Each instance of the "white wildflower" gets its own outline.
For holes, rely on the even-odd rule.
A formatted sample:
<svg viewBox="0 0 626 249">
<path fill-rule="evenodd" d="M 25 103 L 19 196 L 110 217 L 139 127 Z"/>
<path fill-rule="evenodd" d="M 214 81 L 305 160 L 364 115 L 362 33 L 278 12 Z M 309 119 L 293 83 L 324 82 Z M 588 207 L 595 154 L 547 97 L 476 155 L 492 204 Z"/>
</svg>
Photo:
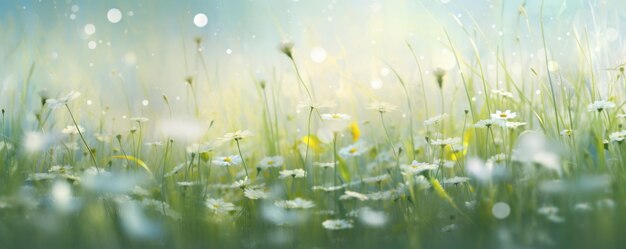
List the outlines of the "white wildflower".
<svg viewBox="0 0 626 249">
<path fill-rule="evenodd" d="M 515 118 L 518 115 L 514 112 L 509 111 L 511 110 L 507 110 L 504 112 L 497 110 L 496 113 L 491 114 L 491 118 L 494 119 L 508 120 L 509 119 Z"/>
<path fill-rule="evenodd" d="M 366 195 L 356 192 L 347 190 L 347 191 L 344 192 L 344 195 L 340 196 L 339 200 L 344 200 L 357 199 L 361 201 L 364 201 L 369 199 Z"/>
<path fill-rule="evenodd" d="M 78 125 L 79 126 L 73 125 L 69 125 L 61 131 L 63 132 L 61 133 L 65 134 L 76 135 L 80 133 L 84 132 L 85 129 L 82 126 Z"/>
<path fill-rule="evenodd" d="M 592 112 L 593 111 L 601 112 L 602 111 L 608 109 L 614 108 L 615 106 L 615 104 L 613 102 L 601 100 L 600 101 L 596 101 L 591 104 L 588 105 L 588 111 Z"/>
<path fill-rule="evenodd" d="M 235 205 L 231 203 L 227 202 L 226 202 L 222 199 L 216 199 L 210 198 L 206 200 L 205 205 L 215 213 L 218 214 L 225 214 L 231 211 L 235 210 Z"/>
<path fill-rule="evenodd" d="M 336 163 L 334 162 L 315 162 L 314 165 L 324 169 L 334 168 Z"/>
<path fill-rule="evenodd" d="M 226 166 L 237 165 L 241 163 L 242 163 L 242 158 L 238 155 L 234 155 L 230 156 L 218 157 L 212 161 L 213 163 L 219 166 Z"/>
<path fill-rule="evenodd" d="M 65 96 L 61 98 L 55 99 L 52 98 L 46 99 L 46 104 L 52 109 L 56 109 L 63 106 L 67 104 L 71 101 L 77 98 L 81 95 L 81 93 L 76 91 L 71 91 Z"/>
<path fill-rule="evenodd" d="M 370 149 L 369 148 L 364 142 L 360 141 L 355 143 L 341 149 L 340 148 L 339 154 L 341 157 L 346 158 L 350 157 L 359 156 L 368 151 Z"/>
<path fill-rule="evenodd" d="M 474 126 L 474 127 L 479 128 L 489 128 L 494 125 L 503 126 L 501 125 L 505 122 L 501 119 L 495 119 L 491 118 L 493 119 L 487 119 L 478 121 Z"/>
<path fill-rule="evenodd" d="M 246 188 L 244 192 L 244 196 L 249 199 L 255 200 L 258 199 L 264 199 L 268 198 L 268 194 L 262 190 L 250 188 Z"/>
<path fill-rule="evenodd" d="M 397 109 L 397 106 L 391 104 L 386 102 L 376 101 L 369 104 L 368 109 L 373 110 L 375 110 L 381 113 L 384 113 L 393 111 Z"/>
<path fill-rule="evenodd" d="M 457 144 L 461 142 L 461 138 L 457 137 L 453 137 L 455 138 L 436 139 L 431 142 L 431 145 L 442 146 L 442 147 L 448 145 L 453 145 Z"/>
<path fill-rule="evenodd" d="M 274 204 L 279 207 L 287 209 L 308 209 L 313 207 L 316 205 L 311 201 L 300 198 L 297 198 L 293 200 L 287 200 L 275 201 Z"/>
<path fill-rule="evenodd" d="M 333 220 L 325 220 L 322 224 L 325 229 L 332 230 L 340 230 L 353 228 L 353 226 L 351 222 L 347 220 L 339 219 L 335 219 Z"/>
<path fill-rule="evenodd" d="M 305 170 L 301 169 L 295 169 L 291 170 L 283 170 L 279 172 L 280 176 L 278 177 L 282 179 L 290 177 L 297 178 L 302 178 L 306 177 L 307 174 Z"/>
<path fill-rule="evenodd" d="M 438 115 L 434 117 L 428 119 L 423 122 L 424 126 L 429 126 L 434 125 L 447 118 L 448 116 L 447 112 L 442 114 Z"/>
<path fill-rule="evenodd" d="M 626 137 L 626 130 L 621 130 L 623 131 L 614 132 L 609 135 L 609 138 L 611 142 L 623 142 Z"/>
<path fill-rule="evenodd" d="M 401 168 L 403 172 L 401 173 L 404 175 L 418 175 L 426 171 L 433 170 L 437 169 L 437 165 L 427 163 L 419 162 L 415 161 L 417 160 L 413 160 L 411 164 L 407 165 L 402 165 Z"/>
<path fill-rule="evenodd" d="M 446 184 L 454 184 L 454 185 L 467 182 L 469 181 L 469 177 L 463 177 L 455 176 L 453 177 L 444 179 L 443 183 Z"/>
<path fill-rule="evenodd" d="M 240 180 L 235 181 L 231 186 L 233 188 L 239 188 L 244 189 L 248 187 L 251 183 L 247 176 L 246 177 Z"/>
<path fill-rule="evenodd" d="M 262 169 L 273 168 L 277 168 L 282 166 L 284 162 L 284 158 L 281 156 L 273 156 L 271 157 L 266 157 L 261 160 L 258 167 Z"/>
<path fill-rule="evenodd" d="M 221 138 L 221 140 L 226 141 L 230 141 L 235 140 L 235 141 L 252 136 L 253 136 L 252 132 L 251 132 L 247 130 L 239 130 L 237 131 L 225 134 L 223 138 Z"/>
</svg>

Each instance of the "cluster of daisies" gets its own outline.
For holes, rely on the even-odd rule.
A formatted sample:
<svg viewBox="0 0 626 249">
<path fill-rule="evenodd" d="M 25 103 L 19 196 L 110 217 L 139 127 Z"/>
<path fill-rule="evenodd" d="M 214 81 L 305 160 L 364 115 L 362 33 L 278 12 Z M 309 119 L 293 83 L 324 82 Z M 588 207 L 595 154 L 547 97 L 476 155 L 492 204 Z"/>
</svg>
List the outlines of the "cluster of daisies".
<svg viewBox="0 0 626 249">
<path fill-rule="evenodd" d="M 438 175 L 440 167 L 454 167 L 454 162 L 435 159 L 433 163 L 419 162 L 415 160 L 407 164 L 400 164 L 398 168 L 400 180 L 393 178 L 390 170 L 378 175 L 370 176 L 372 167 L 381 162 L 390 165 L 398 162 L 388 153 L 381 151 L 376 158 L 374 165 L 367 166 L 368 170 L 364 173 L 360 172 L 357 180 L 331 185 L 323 182 L 328 179 L 322 179 L 321 185 L 315 185 L 310 188 L 314 191 L 333 192 L 339 191 L 338 201 L 374 201 L 395 199 L 405 195 L 409 187 L 417 187 L 417 189 L 427 189 L 432 187 L 430 181 L 425 175 Z M 299 197 L 283 201 L 270 191 L 266 190 L 264 184 L 253 185 L 247 176 L 240 180 L 236 180 L 227 188 L 243 190 L 243 196 L 251 200 L 265 199 L 273 202 L 274 206 L 284 209 L 303 210 L 316 207 L 315 202 Z M 266 176 L 258 173 L 265 171 L 279 179 L 294 180 L 307 177 L 307 168 L 290 168 L 286 165 L 284 157 L 276 155 L 263 158 L 256 165 L 257 173 L 256 182 Z M 348 127 L 352 117 L 343 113 L 324 113 L 319 115 L 323 122 L 323 128 L 334 136 L 343 131 Z M 367 143 L 360 140 L 338 149 L 337 155 L 343 159 L 362 156 L 373 148 Z M 216 214 L 226 213 L 241 209 L 233 203 L 227 202 L 222 199 L 209 198 L 205 205 Z M 220 166 L 231 166 L 243 164 L 245 160 L 239 155 L 230 155 L 213 158 L 212 164 Z M 335 230 L 352 228 L 354 220 L 350 219 L 331 219 L 321 223 L 326 229 Z M 380 115 L 394 111 L 398 108 L 390 103 L 376 101 L 370 104 L 368 109 L 377 111 Z M 454 148 L 461 143 L 461 138 L 444 138 L 432 140 L 430 144 L 444 147 L 449 146 Z M 239 141 L 253 134 L 248 131 L 238 131 L 224 135 L 223 141 Z M 441 182 L 444 186 L 462 184 L 469 181 L 469 177 L 459 176 L 445 177 Z M 313 166 L 323 169 L 333 169 L 337 167 L 337 161 L 331 162 L 314 162 Z M 446 118 L 447 113 L 424 121 L 425 126 L 434 125 Z M 378 186 L 379 191 L 371 192 L 359 192 L 358 188 L 368 184 L 374 184 Z M 300 104 L 298 108 L 307 108 L 311 111 L 330 106 L 319 104 Z M 503 114 L 499 112 L 495 113 L 499 119 L 515 118 L 515 114 L 508 111 Z M 385 182 L 393 182 L 388 186 L 398 185 L 387 190 L 379 189 Z M 384 213 L 377 216 L 383 217 Z M 340 176 L 334 175 L 335 179 Z M 363 190 L 369 188 L 359 188 Z"/>
<path fill-rule="evenodd" d="M 474 126 L 477 128 L 490 128 L 495 125 L 500 127 L 514 129 L 526 125 L 526 122 L 519 122 L 511 120 L 517 117 L 517 113 L 513 112 L 509 110 L 503 111 L 497 110 L 496 112 L 491 114 L 489 119 L 484 119 L 477 122 Z"/>
<path fill-rule="evenodd" d="M 337 201 L 355 201 L 359 202 L 391 200 L 401 197 L 407 193 L 409 188 L 426 189 L 469 183 L 470 178 L 465 176 L 444 176 L 444 168 L 453 168 L 461 162 L 434 158 L 431 162 L 419 162 L 415 160 L 409 163 L 401 163 L 391 141 L 393 155 L 387 151 L 379 151 L 374 161 L 364 167 L 368 169 L 358 173 L 358 179 L 337 184 L 337 171 L 329 172 L 325 170 L 338 168 L 337 156 L 344 160 L 364 155 L 374 147 L 361 140 L 356 139 L 353 143 L 340 148 L 334 153 L 332 162 L 313 162 L 312 165 L 324 171 L 324 178 L 309 186 L 311 191 L 336 192 Z M 191 159 L 177 165 L 162 176 L 168 178 L 194 166 L 194 159 L 202 159 L 214 166 L 225 168 L 231 180 L 229 184 L 214 184 L 206 186 L 201 176 L 198 181 L 189 181 L 185 172 L 184 181 L 176 181 L 176 185 L 182 188 L 197 186 L 230 189 L 236 191 L 237 195 L 252 201 L 258 200 L 273 204 L 273 207 L 285 210 L 299 211 L 322 207 L 321 203 L 301 197 L 291 196 L 281 199 L 282 193 L 276 193 L 266 185 L 266 175 L 279 181 L 303 182 L 314 168 L 308 168 L 309 162 L 305 159 L 301 168 L 285 164 L 285 157 L 278 155 L 268 156 L 254 163 L 256 174 L 248 172 L 249 168 L 241 148 L 244 139 L 255 135 L 246 129 L 228 133 L 214 141 L 203 143 L 191 143 L 185 150 L 191 155 Z M 29 181 L 53 180 L 60 177 L 76 181 L 81 181 L 88 186 L 100 186 L 100 177 L 112 174 L 96 165 L 81 174 L 69 166 L 53 166 L 48 173 L 33 173 L 28 176 Z M 319 115 L 322 121 L 323 128 L 333 139 L 326 139 L 325 143 L 336 142 L 337 136 L 351 126 L 352 116 L 342 113 L 324 113 Z M 510 110 L 502 111 L 498 110 L 490 114 L 490 118 L 481 120 L 474 124 L 474 128 L 485 128 L 490 129 L 496 126 L 505 129 L 515 129 L 527 123 L 515 121 L 518 114 Z M 475 176 L 477 180 L 488 179 L 497 174 L 495 165 L 502 163 L 507 157 L 503 154 L 497 154 L 482 164 L 467 163 L 467 173 Z M 207 197 L 204 203 L 209 210 L 217 216 L 241 211 L 245 208 L 228 201 L 232 195 L 223 198 Z M 439 134 L 435 139 L 427 139 L 429 144 L 441 150 L 448 149 L 454 153 L 464 150 L 464 141 L 459 137 L 444 137 Z M 384 224 L 386 213 L 369 209 L 365 210 L 360 209 L 347 214 L 348 217 L 354 218 L 365 211 L 363 223 Z M 399 107 L 385 102 L 376 101 L 369 104 L 368 109 L 378 113 L 388 136 L 384 121 L 383 114 L 395 111 Z M 329 219 L 322 222 L 323 227 L 330 230 L 351 229 L 354 225 L 354 219 Z M 68 103 L 81 95 L 77 92 L 72 92 L 66 96 L 58 99 L 47 99 L 46 103 L 53 109 L 65 107 L 71 112 Z M 180 216 L 165 203 L 150 199 L 145 199 L 145 206 L 154 207 L 172 217 Z M 602 113 L 611 108 L 615 108 L 615 104 L 608 101 L 597 101 L 587 106 L 590 112 Z M 86 129 L 75 122 L 60 130 L 63 135 L 81 137 Z M 235 145 L 238 153 L 211 157 L 217 146 L 229 142 Z M 442 124 L 449 116 L 447 112 L 424 120 L 423 124 L 427 129 Z M 538 211 L 548 219 L 557 222 L 561 220 L 557 208 L 545 207 Z M 300 103 L 297 108 L 307 108 L 311 113 L 315 110 L 332 107 L 330 104 Z M 626 138 L 626 130 L 610 133 L 609 141 L 621 143 Z M 140 127 L 131 129 L 132 134 L 141 128 L 141 123 L 147 122 L 148 118 L 136 117 L 130 119 Z M 371 170 L 382 164 L 397 165 L 397 178 L 390 166 L 384 170 Z M 504 91 L 493 91 L 500 98 L 512 98 L 512 94 Z M 243 166 L 244 171 L 234 175 L 229 172 L 233 166 Z M 376 192 L 368 192 L 367 184 L 377 185 Z M 1 142 L 0 149 L 10 149 L 11 143 Z M 543 155 L 534 161 L 554 161 Z M 329 178 L 325 173 L 330 173 L 335 180 L 333 184 L 326 182 Z M 567 129 L 560 134 L 571 136 L 574 131 Z M 147 146 L 161 146 L 161 142 L 151 142 Z M 139 193 L 148 191 L 136 188 L 131 191 Z M 94 133 L 97 140 L 106 139 Z M 382 173 L 376 175 L 369 175 L 377 171 Z M 391 186 L 387 190 L 381 186 Z M 432 181 L 433 177 L 442 180 Z M 76 142 L 72 147 L 78 149 Z M 305 145 L 310 145 L 308 140 Z"/>
</svg>

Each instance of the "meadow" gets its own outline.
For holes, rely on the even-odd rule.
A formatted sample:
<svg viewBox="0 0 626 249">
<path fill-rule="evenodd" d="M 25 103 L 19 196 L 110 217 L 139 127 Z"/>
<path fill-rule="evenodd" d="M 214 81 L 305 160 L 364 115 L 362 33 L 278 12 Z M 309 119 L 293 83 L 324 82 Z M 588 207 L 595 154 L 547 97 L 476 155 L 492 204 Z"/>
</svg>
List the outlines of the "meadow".
<svg viewBox="0 0 626 249">
<path fill-rule="evenodd" d="M 323 44 L 282 21 L 282 16 L 259 15 L 278 24 L 245 39 L 235 31 L 212 31 L 215 14 L 195 10 L 204 4 L 246 11 L 246 3 L 191 2 L 168 10 L 183 14 L 160 22 L 187 27 L 155 29 L 147 22 L 136 21 L 155 11 L 142 1 L 112 4 L 75 1 L 14 3 L 1 5 L 0 92 L 0 248 L 622 248 L 626 240 L 621 234 L 626 228 L 626 156 L 624 44 L 620 32 L 625 6 L 617 1 L 488 1 L 479 5 L 491 10 L 488 22 L 472 4 L 453 1 L 381 4 L 373 1 L 366 9 L 375 13 L 388 11 L 383 20 L 404 35 L 360 38 L 349 32 L 342 42 Z M 416 8 L 432 22 L 432 27 L 402 25 Z M 298 1 L 277 1 L 299 14 L 311 12 Z M 244 44 L 223 49 L 219 32 Z M 348 10 L 354 3 L 330 3 L 324 10 Z M 331 20 L 350 31 L 356 25 L 339 17 Z M 92 20 L 83 11 L 100 17 Z"/>
</svg>

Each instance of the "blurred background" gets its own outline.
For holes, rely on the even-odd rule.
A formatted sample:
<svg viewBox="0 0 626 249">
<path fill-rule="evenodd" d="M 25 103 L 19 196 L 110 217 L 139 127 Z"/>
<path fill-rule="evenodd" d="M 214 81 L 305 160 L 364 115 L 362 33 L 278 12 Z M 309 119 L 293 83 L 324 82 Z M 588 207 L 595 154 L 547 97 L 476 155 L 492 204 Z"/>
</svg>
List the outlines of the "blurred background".
<svg viewBox="0 0 626 249">
<path fill-rule="evenodd" d="M 380 99 L 399 105 L 394 97 L 402 93 L 392 68 L 410 82 L 410 90 L 416 90 L 420 75 L 407 44 L 411 44 L 421 65 L 428 91 L 438 91 L 430 72 L 439 67 L 448 70 L 449 82 L 458 82 L 458 72 L 451 43 L 462 58 L 462 63 L 475 65 L 480 60 L 490 85 L 502 84 L 504 65 L 514 78 L 530 75 L 531 69 L 541 72 L 545 66 L 541 36 L 541 1 L 519 1 L 486 0 L 474 1 L 446 0 L 382 1 L 378 0 L 348 1 L 323 0 L 315 1 L 294 0 L 276 1 L 231 0 L 215 1 L 167 1 L 145 0 L 124 1 L 38 0 L 6 0 L 0 2 L 0 106 L 9 110 L 20 96 L 33 106 L 22 107 L 28 112 L 38 108 L 39 98 L 32 94 L 43 91 L 52 98 L 76 89 L 83 93 L 81 110 L 96 113 L 105 110 L 118 117 L 157 114 L 164 110 L 162 95 L 166 94 L 179 114 L 190 115 L 192 92 L 185 82 L 186 77 L 193 77 L 201 116 L 212 120 L 220 112 L 231 126 L 248 121 L 245 112 L 254 112 L 259 99 L 257 82 L 264 81 L 274 85 L 273 93 L 285 98 L 284 108 L 295 114 L 295 104 L 305 96 L 298 83 L 291 62 L 277 49 L 283 41 L 293 41 L 295 59 L 318 99 L 329 99 L 339 104 L 339 111 L 358 113 L 355 103 Z M 594 69 L 602 80 L 603 70 L 622 64 L 624 51 L 623 37 L 626 2 L 618 0 L 551 0 L 544 3 L 543 19 L 551 69 L 579 69 L 581 52 L 592 55 Z M 453 101 L 460 84 L 444 85 Z M 27 116 L 24 126 L 32 126 L 35 118 Z M 579 47 L 577 40 L 589 41 L 589 47 Z M 28 88 L 27 96 L 12 94 Z M 31 83 L 23 84 L 30 77 Z"/>
</svg>

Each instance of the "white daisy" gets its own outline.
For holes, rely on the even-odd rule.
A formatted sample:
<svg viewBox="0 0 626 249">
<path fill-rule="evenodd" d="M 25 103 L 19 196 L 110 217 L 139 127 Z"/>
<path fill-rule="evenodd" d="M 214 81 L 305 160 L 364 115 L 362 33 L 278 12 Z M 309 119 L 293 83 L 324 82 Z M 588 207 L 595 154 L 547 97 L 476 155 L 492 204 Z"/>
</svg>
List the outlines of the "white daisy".
<svg viewBox="0 0 626 249">
<path fill-rule="evenodd" d="M 367 195 L 370 200 L 378 201 L 383 200 L 388 200 L 396 198 L 398 195 L 398 193 L 394 190 L 386 190 L 388 191 L 383 191 L 371 193 Z"/>
<path fill-rule="evenodd" d="M 280 167 L 282 166 L 284 162 L 284 158 L 281 156 L 272 156 L 270 157 L 266 157 L 261 160 L 258 167 L 262 169 L 272 168 L 273 167 L 275 168 Z"/>
<path fill-rule="evenodd" d="M 357 199 L 361 201 L 364 201 L 369 199 L 366 195 L 356 192 L 347 190 L 347 191 L 344 192 L 344 195 L 340 196 L 339 200 L 344 200 Z"/>
<path fill-rule="evenodd" d="M 380 183 L 388 180 L 391 179 L 390 175 L 386 174 L 382 174 L 384 175 L 375 176 L 371 177 L 363 178 L 363 182 L 366 183 Z"/>
<path fill-rule="evenodd" d="M 489 128 L 494 125 L 502 126 L 501 125 L 505 122 L 501 119 L 495 119 L 491 118 L 493 119 L 487 119 L 478 121 L 474 126 L 474 127 L 479 128 Z"/>
<path fill-rule="evenodd" d="M 445 146 L 448 145 L 453 145 L 457 144 L 461 142 L 461 139 L 458 137 L 453 137 L 455 138 L 437 139 L 434 140 L 430 143 L 433 145 Z"/>
<path fill-rule="evenodd" d="M 242 161 L 241 157 L 238 155 L 234 155 L 230 156 L 218 157 L 211 162 L 219 166 L 226 166 L 237 165 L 241 163 Z"/>
<path fill-rule="evenodd" d="M 335 121 L 347 121 L 351 119 L 351 116 L 347 114 L 337 113 L 330 113 L 326 114 L 321 114 L 321 118 L 324 120 Z"/>
<path fill-rule="evenodd" d="M 186 187 L 195 186 L 200 184 L 200 182 L 196 181 L 180 181 L 175 183 L 177 184 L 177 185 L 182 187 Z"/>
<path fill-rule="evenodd" d="M 79 132 L 84 132 L 85 130 L 82 126 L 78 125 L 79 126 L 73 125 L 68 125 L 67 127 L 62 130 L 63 135 L 64 134 L 68 134 L 75 135 L 79 134 Z"/>
<path fill-rule="evenodd" d="M 335 219 L 333 220 L 325 220 L 322 224 L 325 229 L 332 230 L 340 230 L 353 228 L 351 221 L 340 219 Z"/>
<path fill-rule="evenodd" d="M 360 141 L 355 143 L 341 149 L 340 148 L 339 154 L 341 157 L 346 158 L 350 157 L 359 156 L 368 151 L 370 149 L 369 148 L 364 142 Z"/>
<path fill-rule="evenodd" d="M 231 186 L 233 188 L 239 188 L 244 189 L 248 187 L 251 183 L 247 176 L 246 177 L 240 180 L 235 181 Z"/>
<path fill-rule="evenodd" d="M 300 198 L 297 198 L 293 200 L 287 200 L 275 201 L 274 204 L 279 207 L 287 209 L 308 209 L 316 206 L 315 205 L 312 201 L 311 201 Z"/>
<path fill-rule="evenodd" d="M 438 166 L 433 164 L 418 162 L 414 159 L 411 164 L 407 165 L 402 165 L 401 168 L 403 172 L 402 174 L 407 175 L 418 175 L 425 171 L 434 170 L 438 168 Z"/>
<path fill-rule="evenodd" d="M 317 109 L 330 108 L 335 106 L 335 104 L 333 103 L 326 103 L 310 102 L 300 101 L 297 105 L 297 107 L 296 107 L 298 110 L 303 109 Z"/>
<path fill-rule="evenodd" d="M 614 132 L 609 135 L 609 138 L 611 142 L 619 142 L 621 143 L 626 137 L 626 130 L 621 130 L 623 131 Z"/>
<path fill-rule="evenodd" d="M 244 196 L 249 199 L 255 200 L 258 199 L 264 199 L 268 198 L 268 194 L 267 193 L 263 191 L 258 189 L 246 188 L 244 192 Z"/>
<path fill-rule="evenodd" d="M 341 131 L 347 127 L 351 118 L 351 116 L 346 114 L 338 113 L 329 113 L 325 114 L 321 114 L 321 118 L 325 121 L 324 123 L 326 128 L 332 132 L 337 132 Z"/>
<path fill-rule="evenodd" d="M 219 138 L 224 141 L 240 140 L 248 137 L 253 136 L 252 132 L 251 132 L 247 130 L 237 130 L 237 131 L 225 134 L 223 138 Z"/>
<path fill-rule="evenodd" d="M 469 177 L 463 177 L 455 176 L 453 177 L 444 179 L 443 183 L 446 184 L 457 184 L 464 183 L 469 181 Z"/>
<path fill-rule="evenodd" d="M 335 166 L 335 162 L 315 162 L 314 165 L 324 169 L 334 168 Z"/>
<path fill-rule="evenodd" d="M 504 123 L 504 125 L 500 125 L 506 128 L 515 129 L 519 127 L 523 126 L 527 124 L 526 122 L 508 122 Z"/>
<path fill-rule="evenodd" d="M 278 177 L 282 179 L 290 177 L 297 178 L 302 178 L 306 177 L 307 174 L 305 170 L 301 169 L 295 169 L 291 170 L 283 170 L 279 172 L 280 176 Z"/>
<path fill-rule="evenodd" d="M 573 134 L 573 130 L 569 129 L 565 129 L 561 131 L 560 134 L 560 135 L 565 136 L 571 136 Z"/>
<path fill-rule="evenodd" d="M 52 173 L 63 173 L 71 171 L 73 167 L 68 165 L 63 166 L 59 165 L 56 165 L 49 168 L 51 169 L 47 170 Z"/>
<path fill-rule="evenodd" d="M 561 223 L 565 221 L 564 218 L 563 218 L 558 215 L 559 211 L 559 208 L 554 206 L 542 206 L 544 207 L 540 207 L 537 211 L 539 214 L 543 215 L 550 221 L 551 221 L 555 223 Z"/>
<path fill-rule="evenodd" d="M 514 112 L 509 111 L 511 110 L 507 110 L 504 112 L 497 110 L 496 113 L 491 114 L 491 118 L 493 119 L 497 119 L 506 120 L 511 119 L 517 117 L 517 114 Z"/>
<path fill-rule="evenodd" d="M 345 185 L 340 185 L 338 186 L 314 186 L 313 185 L 312 190 L 317 191 L 317 190 L 321 190 L 325 192 L 331 192 L 335 191 L 340 190 L 346 187 Z"/>
<path fill-rule="evenodd" d="M 81 95 L 81 93 L 76 91 L 72 91 L 65 96 L 61 98 L 55 99 L 51 99 L 53 98 L 46 99 L 46 104 L 52 109 L 56 109 L 63 106 L 67 104 L 71 101 L 77 98 Z"/>
<path fill-rule="evenodd" d="M 235 205 L 231 203 L 227 202 L 226 202 L 222 199 L 216 199 L 210 198 L 206 200 L 205 205 L 215 213 L 218 214 L 225 214 L 231 211 L 235 210 Z"/>
<path fill-rule="evenodd" d="M 386 102 L 376 101 L 369 104 L 368 109 L 373 110 L 375 110 L 381 113 L 384 113 L 396 110 L 397 108 L 397 106 L 391 104 Z"/>
<path fill-rule="evenodd" d="M 591 104 L 588 105 L 588 111 L 596 111 L 600 112 L 604 110 L 614 108 L 615 106 L 615 104 L 613 102 L 601 100 L 600 101 L 596 101 Z"/>
<path fill-rule="evenodd" d="M 447 113 L 443 113 L 443 114 L 438 115 L 434 117 L 428 119 L 423 122 L 424 124 L 424 126 L 429 126 L 434 125 L 438 123 L 448 117 L 448 115 Z"/>
</svg>

